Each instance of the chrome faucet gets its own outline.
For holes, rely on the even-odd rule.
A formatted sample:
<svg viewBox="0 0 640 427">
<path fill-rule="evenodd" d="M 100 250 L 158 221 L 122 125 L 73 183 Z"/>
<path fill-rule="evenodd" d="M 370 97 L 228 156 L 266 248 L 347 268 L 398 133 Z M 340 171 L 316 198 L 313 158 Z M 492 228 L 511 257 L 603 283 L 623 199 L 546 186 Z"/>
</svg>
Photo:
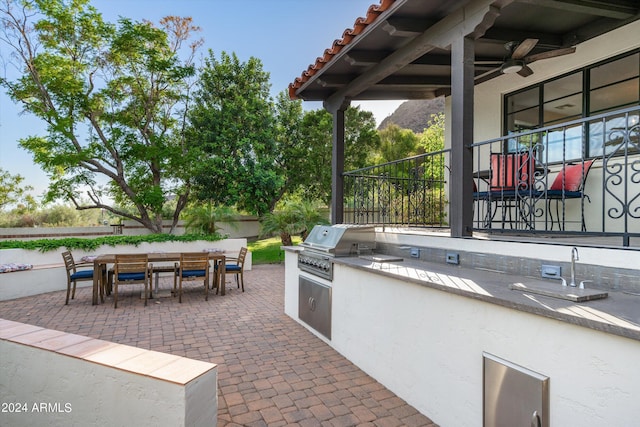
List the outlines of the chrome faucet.
<svg viewBox="0 0 640 427">
<path fill-rule="evenodd" d="M 569 286 L 574 287 L 576 287 L 575 278 L 575 261 L 579 260 L 578 251 L 577 247 L 573 247 L 571 251 L 571 280 L 569 284 Z"/>
</svg>

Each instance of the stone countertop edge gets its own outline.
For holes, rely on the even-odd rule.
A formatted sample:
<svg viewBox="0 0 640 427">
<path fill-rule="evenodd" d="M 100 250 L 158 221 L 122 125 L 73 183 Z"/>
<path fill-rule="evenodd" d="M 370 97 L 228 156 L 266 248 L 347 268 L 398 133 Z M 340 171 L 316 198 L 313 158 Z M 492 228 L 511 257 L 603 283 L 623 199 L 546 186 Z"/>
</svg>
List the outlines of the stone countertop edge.
<svg viewBox="0 0 640 427">
<path fill-rule="evenodd" d="M 640 341 L 640 296 L 632 295 L 623 292 L 608 290 L 608 298 L 577 303 L 518 290 L 509 289 L 509 285 L 516 282 L 539 283 L 550 283 L 546 280 L 526 277 L 518 277 L 514 281 L 514 276 L 498 272 L 444 265 L 422 261 L 404 260 L 398 266 L 439 273 L 462 279 L 471 279 L 490 294 L 488 295 L 457 288 L 427 280 L 403 276 L 385 267 L 395 265 L 386 263 L 384 267 L 374 268 L 371 261 L 357 257 L 339 257 L 332 259 L 334 263 L 343 265 L 396 279 L 400 279 L 423 286 L 450 293 L 557 320 L 634 340 Z M 601 320 L 596 320 L 558 310 L 575 306 L 595 309 L 601 314 L 593 313 L 591 315 Z M 281 246 L 282 250 L 295 253 L 302 252 L 304 248 L 297 246 Z M 613 324 L 611 319 L 619 320 L 621 324 Z"/>
</svg>

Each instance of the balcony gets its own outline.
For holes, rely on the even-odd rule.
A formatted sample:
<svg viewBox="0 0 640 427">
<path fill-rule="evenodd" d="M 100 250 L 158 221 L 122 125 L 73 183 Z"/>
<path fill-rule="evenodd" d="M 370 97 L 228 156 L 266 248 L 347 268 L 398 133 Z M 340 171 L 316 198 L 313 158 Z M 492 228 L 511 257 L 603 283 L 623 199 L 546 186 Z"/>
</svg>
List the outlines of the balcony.
<svg viewBox="0 0 640 427">
<path fill-rule="evenodd" d="M 584 236 L 609 237 L 629 247 L 631 238 L 640 238 L 640 107 L 636 106 L 582 119 L 471 144 L 469 148 L 473 151 L 473 180 L 469 200 L 473 207 L 473 231 L 480 233 L 549 237 Z M 344 220 L 348 223 L 441 229 L 448 228 L 449 219 L 461 213 L 449 211 L 448 197 L 452 183 L 450 177 L 450 150 L 446 149 L 344 173 Z"/>
</svg>

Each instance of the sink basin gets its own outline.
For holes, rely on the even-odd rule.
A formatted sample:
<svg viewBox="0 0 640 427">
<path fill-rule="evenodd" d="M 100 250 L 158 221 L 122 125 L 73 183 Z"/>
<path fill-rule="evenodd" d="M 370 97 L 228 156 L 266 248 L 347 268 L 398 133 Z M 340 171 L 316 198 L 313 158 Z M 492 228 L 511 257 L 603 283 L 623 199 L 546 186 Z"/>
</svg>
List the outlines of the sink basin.
<svg viewBox="0 0 640 427">
<path fill-rule="evenodd" d="M 601 299 L 609 297 L 607 292 L 594 289 L 580 289 L 577 287 L 562 286 L 559 282 L 556 283 L 540 283 L 529 285 L 518 283 L 510 284 L 509 288 L 513 290 L 547 296 L 575 302 L 582 302 Z"/>
<path fill-rule="evenodd" d="M 380 254 L 376 254 L 374 255 L 365 255 L 358 257 L 362 259 L 363 259 L 377 263 L 381 263 L 400 262 L 404 260 L 402 259 L 404 258 L 395 256 Z"/>
</svg>

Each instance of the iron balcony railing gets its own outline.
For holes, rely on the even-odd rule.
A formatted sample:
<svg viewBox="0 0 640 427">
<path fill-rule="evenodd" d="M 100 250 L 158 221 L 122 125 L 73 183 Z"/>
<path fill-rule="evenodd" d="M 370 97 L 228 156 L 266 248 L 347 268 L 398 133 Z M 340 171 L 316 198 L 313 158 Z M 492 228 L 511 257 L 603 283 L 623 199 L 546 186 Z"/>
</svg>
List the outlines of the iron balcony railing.
<svg viewBox="0 0 640 427">
<path fill-rule="evenodd" d="M 634 106 L 556 125 L 522 132 L 472 144 L 474 169 L 473 176 L 473 229 L 479 231 L 544 234 L 589 234 L 622 236 L 626 246 L 630 237 L 640 237 L 640 106 Z M 451 216 L 459 213 L 449 211 L 448 199 L 450 180 L 450 150 L 443 150 L 344 173 L 345 223 L 391 225 L 411 227 L 448 227 Z"/>
<path fill-rule="evenodd" d="M 348 172 L 344 176 L 344 208 L 344 219 L 346 223 L 361 224 L 383 224 L 422 227 L 447 227 L 446 192 L 449 150 L 442 150 Z"/>
</svg>

